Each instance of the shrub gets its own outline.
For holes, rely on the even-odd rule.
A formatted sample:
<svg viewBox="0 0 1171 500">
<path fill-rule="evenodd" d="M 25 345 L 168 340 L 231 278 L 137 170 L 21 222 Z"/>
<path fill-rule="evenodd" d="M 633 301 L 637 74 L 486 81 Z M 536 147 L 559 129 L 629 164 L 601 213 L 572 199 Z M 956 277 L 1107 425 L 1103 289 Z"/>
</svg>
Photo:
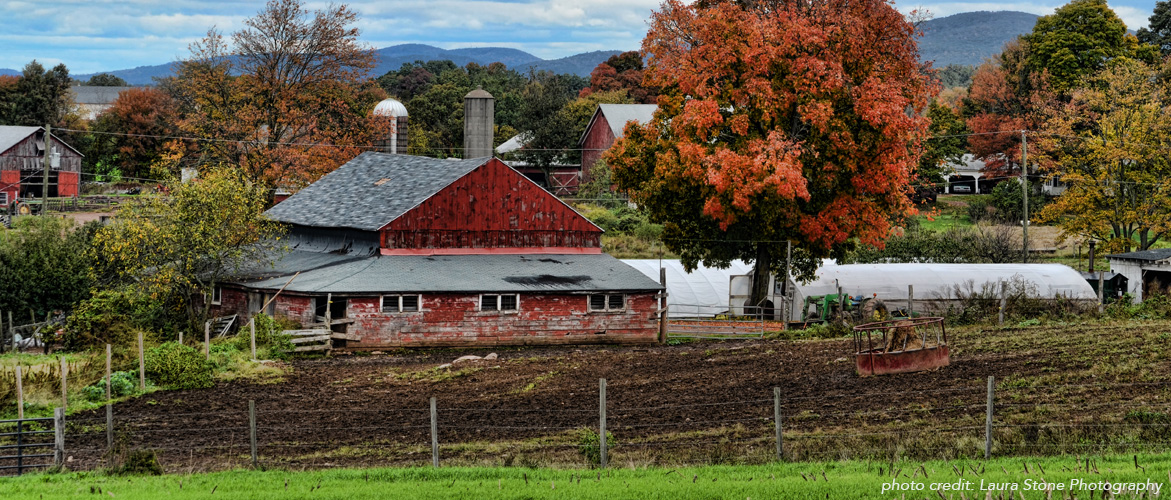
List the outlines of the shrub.
<svg viewBox="0 0 1171 500">
<path fill-rule="evenodd" d="M 147 351 L 145 359 L 146 373 L 158 384 L 168 388 L 178 389 L 211 388 L 214 384 L 212 377 L 212 366 L 204 357 L 202 353 L 191 347 L 172 342 L 168 342 Z"/>
<path fill-rule="evenodd" d="M 162 475 L 164 472 L 163 468 L 159 462 L 155 452 L 150 450 L 135 450 L 129 452 L 122 460 L 121 464 L 112 470 L 113 474 L 124 475 Z"/>
<path fill-rule="evenodd" d="M 119 371 L 111 374 L 110 378 L 111 384 L 110 389 L 112 398 L 116 398 L 133 394 L 136 386 L 138 377 L 136 372 L 126 371 Z M 104 377 L 94 384 L 86 387 L 82 391 L 85 398 L 89 401 L 96 402 L 105 400 L 106 388 L 106 378 Z"/>
<path fill-rule="evenodd" d="M 79 303 L 67 320 L 64 327 L 63 343 L 67 350 L 81 350 L 111 344 L 117 346 L 133 345 L 136 341 L 136 335 L 139 330 L 155 332 L 172 330 L 176 320 L 169 313 L 165 300 L 155 298 L 134 287 L 125 287 L 98 292 L 88 299 Z"/>
<path fill-rule="evenodd" d="M 289 329 L 292 325 L 284 325 L 279 321 L 265 314 L 258 314 L 252 317 L 255 322 L 257 354 L 258 357 L 270 359 L 285 359 L 294 347 L 291 341 L 291 337 L 282 333 L 285 329 Z M 233 343 L 240 352 L 250 352 L 250 334 L 246 325 L 241 328 Z"/>
<path fill-rule="evenodd" d="M 578 449 L 579 453 L 590 463 L 596 465 L 601 465 L 601 445 L 598 432 L 591 428 L 583 427 L 578 429 L 577 433 Z M 615 448 L 616 444 L 611 433 L 606 432 L 607 450 Z"/>
</svg>

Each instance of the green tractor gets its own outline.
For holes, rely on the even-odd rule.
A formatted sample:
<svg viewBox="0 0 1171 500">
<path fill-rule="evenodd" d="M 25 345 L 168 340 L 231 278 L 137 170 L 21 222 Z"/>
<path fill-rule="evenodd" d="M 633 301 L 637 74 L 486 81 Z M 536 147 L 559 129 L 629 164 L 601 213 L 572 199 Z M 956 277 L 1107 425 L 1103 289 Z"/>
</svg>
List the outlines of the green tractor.
<svg viewBox="0 0 1171 500">
<path fill-rule="evenodd" d="M 887 314 L 885 304 L 874 295 L 869 297 L 859 296 L 851 296 L 847 294 L 828 294 L 822 295 L 809 296 L 805 298 L 802 316 L 802 324 L 823 324 L 833 320 L 845 320 L 856 324 L 879 320 Z"/>
</svg>

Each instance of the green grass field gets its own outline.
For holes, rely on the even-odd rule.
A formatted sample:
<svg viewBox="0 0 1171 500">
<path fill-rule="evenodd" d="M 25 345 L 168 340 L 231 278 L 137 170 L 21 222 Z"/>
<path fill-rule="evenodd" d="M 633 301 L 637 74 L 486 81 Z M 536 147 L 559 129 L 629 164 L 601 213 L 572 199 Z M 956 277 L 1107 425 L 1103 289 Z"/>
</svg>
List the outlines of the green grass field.
<svg viewBox="0 0 1171 500">
<path fill-rule="evenodd" d="M 501 468 L 457 468 L 355 469 L 305 472 L 240 470 L 197 475 L 117 476 L 92 473 L 40 474 L 0 480 L 0 490 L 7 499 L 105 498 L 140 499 L 228 498 L 233 499 L 299 498 L 339 499 L 392 498 L 430 499 L 567 498 L 594 499 L 632 498 L 649 499 L 729 499 L 872 498 L 877 499 L 910 498 L 984 498 L 993 485 L 1008 491 L 993 491 L 993 497 L 1034 499 L 1047 498 L 1043 484 L 1061 485 L 1053 496 L 1092 498 L 1089 486 L 1096 483 L 1157 485 L 1159 494 L 1166 494 L 1171 473 L 1171 454 L 1082 458 L 1068 457 L 997 459 L 991 461 L 907 462 L 893 464 L 897 479 L 892 480 L 890 463 L 859 461 L 665 469 L 656 468 L 596 470 Z M 1127 494 L 1116 498 L 1140 498 Z"/>
</svg>

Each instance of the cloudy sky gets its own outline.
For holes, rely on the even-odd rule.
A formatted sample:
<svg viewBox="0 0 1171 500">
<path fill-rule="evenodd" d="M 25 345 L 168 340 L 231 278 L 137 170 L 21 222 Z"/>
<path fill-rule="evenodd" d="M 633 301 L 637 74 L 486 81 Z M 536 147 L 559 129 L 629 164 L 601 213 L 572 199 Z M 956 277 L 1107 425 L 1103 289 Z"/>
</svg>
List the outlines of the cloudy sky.
<svg viewBox="0 0 1171 500">
<path fill-rule="evenodd" d="M 17 1 L 0 0 L 0 18 L 5 19 L 5 29 L 0 34 L 0 68 L 19 69 L 34 58 L 48 66 L 63 61 L 74 75 L 165 63 L 186 55 L 188 44 L 202 37 L 212 25 L 227 33 L 241 28 L 241 21 L 262 9 L 265 2 L 256 0 L 63 0 Z M 361 13 L 362 40 L 377 48 L 403 43 L 423 43 L 445 48 L 502 46 L 522 49 L 546 60 L 588 51 L 637 49 L 646 31 L 646 20 L 660 0 L 356 0 L 342 1 Z M 961 12 L 1015 10 L 1045 15 L 1066 2 L 1058 0 L 989 1 L 983 2 L 912 2 L 895 4 L 900 10 L 925 9 L 937 18 Z M 1110 0 L 1111 6 L 1132 30 L 1146 26 L 1156 0 Z M 310 9 L 320 9 L 329 3 L 307 0 Z"/>
</svg>

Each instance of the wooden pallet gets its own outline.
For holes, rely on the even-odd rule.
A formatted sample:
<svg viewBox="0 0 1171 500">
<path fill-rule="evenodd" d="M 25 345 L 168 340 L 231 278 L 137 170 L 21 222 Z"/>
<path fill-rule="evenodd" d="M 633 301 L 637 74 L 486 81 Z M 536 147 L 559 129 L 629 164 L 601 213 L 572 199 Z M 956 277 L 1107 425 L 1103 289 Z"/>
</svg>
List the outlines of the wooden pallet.
<svg viewBox="0 0 1171 500">
<path fill-rule="evenodd" d="M 292 336 L 291 342 L 295 346 L 292 352 L 328 351 L 332 350 L 332 332 L 326 329 L 308 329 L 304 330 L 286 330 L 281 333 Z"/>
</svg>

